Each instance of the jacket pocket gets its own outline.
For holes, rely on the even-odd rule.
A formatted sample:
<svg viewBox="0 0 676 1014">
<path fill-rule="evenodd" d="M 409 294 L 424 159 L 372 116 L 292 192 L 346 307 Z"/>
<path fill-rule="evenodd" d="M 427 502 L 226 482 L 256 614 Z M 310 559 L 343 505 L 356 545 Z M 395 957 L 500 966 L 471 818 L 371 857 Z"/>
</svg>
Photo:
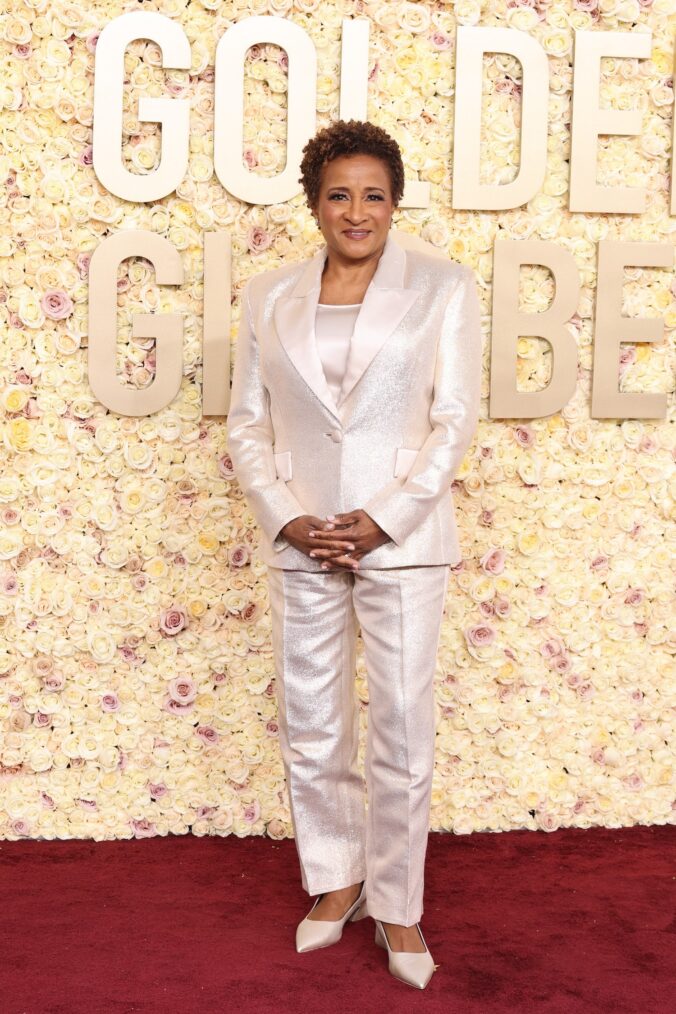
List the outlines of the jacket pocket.
<svg viewBox="0 0 676 1014">
<path fill-rule="evenodd" d="M 403 475 L 407 475 L 414 461 L 418 454 L 419 449 L 413 449 L 404 447 L 396 448 L 395 466 L 394 469 L 394 476 L 397 477 Z"/>
<path fill-rule="evenodd" d="M 285 481 L 291 480 L 292 476 L 292 459 L 291 450 L 274 453 L 274 458 L 277 477 Z"/>
</svg>

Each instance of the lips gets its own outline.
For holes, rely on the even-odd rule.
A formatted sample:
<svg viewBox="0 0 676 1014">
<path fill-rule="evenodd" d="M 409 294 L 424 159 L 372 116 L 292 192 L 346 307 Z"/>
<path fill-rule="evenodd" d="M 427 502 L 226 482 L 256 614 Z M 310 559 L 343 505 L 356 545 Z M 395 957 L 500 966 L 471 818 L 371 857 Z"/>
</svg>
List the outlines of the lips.
<svg viewBox="0 0 676 1014">
<path fill-rule="evenodd" d="M 347 230 L 343 233 L 349 238 L 358 239 L 364 238 L 371 233 L 367 230 Z"/>
</svg>

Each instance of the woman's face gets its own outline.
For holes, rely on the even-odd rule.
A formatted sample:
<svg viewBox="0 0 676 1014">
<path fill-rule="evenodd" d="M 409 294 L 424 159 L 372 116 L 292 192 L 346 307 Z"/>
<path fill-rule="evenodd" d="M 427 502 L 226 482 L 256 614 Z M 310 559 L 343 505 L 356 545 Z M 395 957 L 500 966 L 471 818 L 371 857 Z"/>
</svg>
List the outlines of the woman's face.
<svg viewBox="0 0 676 1014">
<path fill-rule="evenodd" d="M 390 229 L 393 207 L 389 174 L 386 164 L 375 156 L 363 154 L 336 157 L 323 166 L 320 190 L 317 203 L 312 209 L 330 251 L 347 260 L 360 260 L 381 252 Z"/>
</svg>

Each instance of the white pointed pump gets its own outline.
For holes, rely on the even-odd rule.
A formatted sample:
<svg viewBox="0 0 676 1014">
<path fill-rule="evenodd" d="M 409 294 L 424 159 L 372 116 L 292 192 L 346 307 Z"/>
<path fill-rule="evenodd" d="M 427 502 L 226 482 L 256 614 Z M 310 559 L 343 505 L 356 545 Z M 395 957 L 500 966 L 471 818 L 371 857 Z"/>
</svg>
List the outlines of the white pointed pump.
<svg viewBox="0 0 676 1014">
<path fill-rule="evenodd" d="M 325 920 L 310 920 L 307 915 L 299 924 L 296 933 L 296 949 L 298 954 L 332 945 L 341 939 L 343 928 L 348 921 L 355 922 L 367 916 L 365 882 L 363 882 L 359 896 L 354 903 L 350 906 L 341 919 L 333 921 Z M 323 896 L 320 893 L 308 915 L 310 915 Z"/>
<path fill-rule="evenodd" d="M 425 948 L 425 952 L 396 952 L 391 950 L 387 936 L 381 921 L 376 919 L 375 943 L 387 950 L 389 970 L 393 976 L 419 989 L 424 989 L 430 980 L 436 967 L 428 949 L 421 930 L 419 924 L 415 924 Z"/>
</svg>

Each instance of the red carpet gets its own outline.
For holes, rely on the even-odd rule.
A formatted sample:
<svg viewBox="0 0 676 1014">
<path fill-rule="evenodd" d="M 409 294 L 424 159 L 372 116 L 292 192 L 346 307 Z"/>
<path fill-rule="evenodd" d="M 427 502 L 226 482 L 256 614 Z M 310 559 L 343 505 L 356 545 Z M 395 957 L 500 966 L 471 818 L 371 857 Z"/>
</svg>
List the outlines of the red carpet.
<svg viewBox="0 0 676 1014">
<path fill-rule="evenodd" d="M 385 952 L 374 945 L 372 919 L 349 925 L 336 946 L 300 956 L 294 951 L 294 927 L 310 907 L 300 884 L 294 842 L 255 838 L 177 836 L 113 842 L 71 841 L 0 842 L 0 923 L 1 927 L 0 1000 L 1 1014 L 191 1014 L 195 1012 L 303 1012 L 437 1012 L 467 1014 L 547 1012 L 551 1014 L 671 1014 L 676 1008 L 676 830 L 673 826 L 473 834 L 468 836 L 430 834 L 423 929 L 439 970 L 422 993 L 388 976 Z"/>
</svg>

